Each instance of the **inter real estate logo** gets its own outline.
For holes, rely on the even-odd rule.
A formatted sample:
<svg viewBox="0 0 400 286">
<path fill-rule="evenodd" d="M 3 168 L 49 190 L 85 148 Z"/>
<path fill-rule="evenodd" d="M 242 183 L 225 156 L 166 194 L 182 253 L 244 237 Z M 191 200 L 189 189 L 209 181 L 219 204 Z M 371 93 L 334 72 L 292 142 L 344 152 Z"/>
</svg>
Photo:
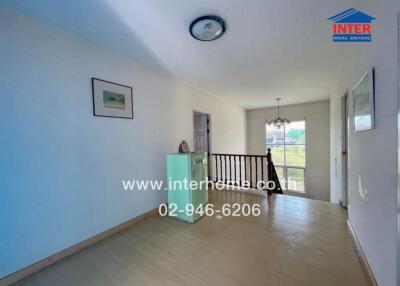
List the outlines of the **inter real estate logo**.
<svg viewBox="0 0 400 286">
<path fill-rule="evenodd" d="M 351 8 L 327 19 L 332 22 L 333 42 L 371 42 L 372 38 L 371 27 L 371 23 L 375 18 L 364 13 L 354 8 Z"/>
</svg>

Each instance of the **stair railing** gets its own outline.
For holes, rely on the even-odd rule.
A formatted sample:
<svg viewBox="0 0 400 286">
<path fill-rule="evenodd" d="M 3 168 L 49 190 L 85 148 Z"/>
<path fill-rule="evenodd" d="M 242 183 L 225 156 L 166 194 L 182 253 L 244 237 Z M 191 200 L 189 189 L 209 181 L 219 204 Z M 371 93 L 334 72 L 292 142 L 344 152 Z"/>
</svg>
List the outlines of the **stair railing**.
<svg viewBox="0 0 400 286">
<path fill-rule="evenodd" d="M 246 182 L 250 188 L 259 188 L 263 185 L 262 189 L 268 191 L 268 193 L 276 193 L 283 194 L 282 189 L 271 156 L 271 149 L 268 148 L 267 155 L 227 154 L 217 153 L 212 153 L 212 171 L 211 173 L 212 181 L 240 187 L 245 187 Z"/>
</svg>

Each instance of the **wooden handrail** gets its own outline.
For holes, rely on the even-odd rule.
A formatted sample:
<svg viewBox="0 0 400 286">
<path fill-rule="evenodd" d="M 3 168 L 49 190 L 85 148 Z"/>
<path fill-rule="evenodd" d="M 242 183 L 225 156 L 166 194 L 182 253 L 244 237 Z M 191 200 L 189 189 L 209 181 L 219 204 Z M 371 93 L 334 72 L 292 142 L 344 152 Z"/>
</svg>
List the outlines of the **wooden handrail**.
<svg viewBox="0 0 400 286">
<path fill-rule="evenodd" d="M 267 157 L 267 155 L 259 155 L 245 154 L 241 154 L 225 153 L 227 154 L 223 153 L 212 153 L 212 155 L 216 155 L 220 156 L 218 155 L 227 156 L 236 156 L 251 157 Z"/>
</svg>

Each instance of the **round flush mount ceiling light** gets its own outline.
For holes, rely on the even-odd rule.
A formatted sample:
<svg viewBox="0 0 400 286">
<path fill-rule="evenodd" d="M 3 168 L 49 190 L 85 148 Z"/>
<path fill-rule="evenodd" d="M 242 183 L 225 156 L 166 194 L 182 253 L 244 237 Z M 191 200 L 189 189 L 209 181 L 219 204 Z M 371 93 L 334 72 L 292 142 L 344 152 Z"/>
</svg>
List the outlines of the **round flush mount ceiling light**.
<svg viewBox="0 0 400 286">
<path fill-rule="evenodd" d="M 225 31 L 225 24 L 223 19 L 217 16 L 211 15 L 206 15 L 208 16 L 203 16 L 196 19 L 191 23 L 189 30 L 191 35 L 196 39 L 202 41 L 212 41 L 217 39 L 223 35 Z"/>
</svg>

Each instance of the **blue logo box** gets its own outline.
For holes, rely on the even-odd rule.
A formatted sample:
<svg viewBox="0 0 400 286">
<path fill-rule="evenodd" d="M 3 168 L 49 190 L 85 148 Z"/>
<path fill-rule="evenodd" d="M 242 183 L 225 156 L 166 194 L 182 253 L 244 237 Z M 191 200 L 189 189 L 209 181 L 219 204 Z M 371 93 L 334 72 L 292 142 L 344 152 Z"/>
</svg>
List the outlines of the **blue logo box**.
<svg viewBox="0 0 400 286">
<path fill-rule="evenodd" d="M 371 34 L 333 34 L 333 41 L 336 42 L 371 42 L 372 38 Z"/>
</svg>

